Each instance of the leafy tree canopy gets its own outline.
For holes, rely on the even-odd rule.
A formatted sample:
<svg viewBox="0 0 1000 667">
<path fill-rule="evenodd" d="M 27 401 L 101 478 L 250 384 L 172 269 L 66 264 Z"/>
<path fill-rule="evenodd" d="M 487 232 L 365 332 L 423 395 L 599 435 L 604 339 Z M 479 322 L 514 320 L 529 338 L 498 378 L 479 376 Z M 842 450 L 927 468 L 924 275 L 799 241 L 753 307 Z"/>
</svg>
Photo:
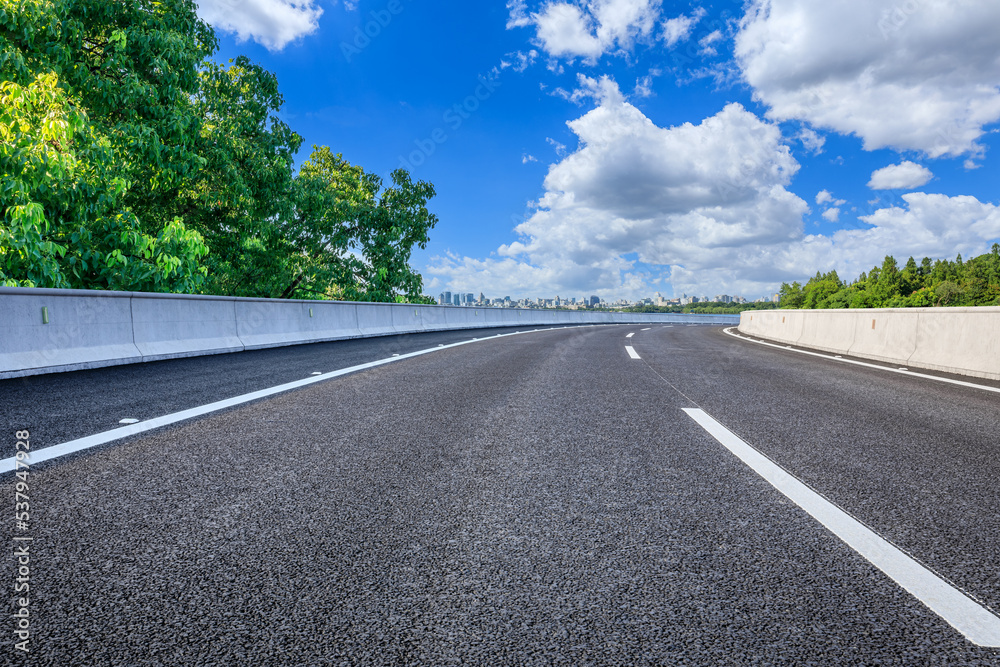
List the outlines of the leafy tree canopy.
<svg viewBox="0 0 1000 667">
<path fill-rule="evenodd" d="M 893 256 L 886 256 L 882 264 L 861 275 L 852 283 L 842 283 L 834 271 L 827 274 L 818 273 L 803 286 L 797 282 L 782 284 L 780 308 L 880 308 L 1000 305 L 1000 244 L 993 244 L 991 252 L 963 262 L 960 254 L 954 261 L 923 258 L 920 263 L 910 256 L 901 270 Z"/>
<path fill-rule="evenodd" d="M 412 181 L 405 171 L 392 172 L 390 186 L 320 147 L 295 176 L 293 164 L 302 139 L 278 117 L 283 101 L 274 75 L 242 56 L 225 65 L 206 60 L 218 47 L 213 29 L 197 17 L 194 0 L 0 0 L 0 167 L 0 284 L 12 285 L 371 300 L 420 300 L 421 278 L 408 264 L 413 245 L 424 247 L 437 218 L 425 208 L 434 186 Z"/>
</svg>

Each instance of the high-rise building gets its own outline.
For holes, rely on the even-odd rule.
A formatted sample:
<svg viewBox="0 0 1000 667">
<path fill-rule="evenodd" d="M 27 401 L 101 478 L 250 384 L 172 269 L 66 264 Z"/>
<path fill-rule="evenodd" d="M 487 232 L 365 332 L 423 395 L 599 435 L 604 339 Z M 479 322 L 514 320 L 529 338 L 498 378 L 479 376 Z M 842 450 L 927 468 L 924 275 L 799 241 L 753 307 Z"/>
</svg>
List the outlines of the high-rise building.
<svg viewBox="0 0 1000 667">
<path fill-rule="evenodd" d="M 440 305 L 452 305 L 452 293 L 449 291 L 445 291 L 440 295 L 439 300 Z"/>
<path fill-rule="evenodd" d="M 596 307 L 600 304 L 600 300 L 598 296 L 595 295 L 590 297 L 589 301 L 589 305 L 592 307 Z"/>
</svg>

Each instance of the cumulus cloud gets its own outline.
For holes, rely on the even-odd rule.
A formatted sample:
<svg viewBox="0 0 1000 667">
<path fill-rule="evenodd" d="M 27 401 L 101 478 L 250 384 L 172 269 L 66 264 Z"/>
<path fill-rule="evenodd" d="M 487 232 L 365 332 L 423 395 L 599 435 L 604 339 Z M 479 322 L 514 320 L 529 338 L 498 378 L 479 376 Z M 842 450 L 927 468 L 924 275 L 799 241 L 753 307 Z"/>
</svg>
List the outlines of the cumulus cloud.
<svg viewBox="0 0 1000 667">
<path fill-rule="evenodd" d="M 594 61 L 605 53 L 619 49 L 630 50 L 636 39 L 647 38 L 652 34 L 660 11 L 660 0 L 592 0 L 586 3 L 550 2 L 541 7 L 539 11 L 530 13 L 524 0 L 512 0 L 506 4 L 509 11 L 507 28 L 535 26 L 536 32 L 536 41 L 549 56 L 556 58 L 571 58 L 580 57 L 589 61 Z"/>
<path fill-rule="evenodd" d="M 834 206 L 841 206 L 847 202 L 842 199 L 836 199 L 830 191 L 824 189 L 817 193 L 815 200 L 817 205 L 831 204 Z"/>
<path fill-rule="evenodd" d="M 746 248 L 790 243 L 801 237 L 806 203 L 785 188 L 798 168 L 777 127 L 763 121 L 736 103 L 696 125 L 690 123 L 661 129 L 625 100 L 612 79 L 584 79 L 580 81 L 597 101 L 597 107 L 568 125 L 580 140 L 578 149 L 550 168 L 544 183 L 546 193 L 533 204 L 533 214 L 515 229 L 519 239 L 500 247 L 494 256 L 487 259 L 440 257 L 427 271 L 447 278 L 457 289 L 487 284 L 506 293 L 518 294 L 591 292 L 608 296 L 642 292 L 658 276 L 646 275 L 641 267 L 648 264 L 679 277 L 692 271 L 689 287 L 702 280 L 706 289 L 721 287 L 717 279 Z"/>
<path fill-rule="evenodd" d="M 817 155 L 822 153 L 826 139 L 813 130 L 804 127 L 799 133 L 797 137 L 806 149 Z"/>
<path fill-rule="evenodd" d="M 198 15 L 218 30 L 235 33 L 240 41 L 254 40 L 272 51 L 279 51 L 292 41 L 315 32 L 318 28 L 318 21 L 324 10 L 316 6 L 315 0 L 301 0 L 297 2 L 288 0 L 199 0 Z"/>
<path fill-rule="evenodd" d="M 593 33 L 592 18 L 577 6 L 561 3 L 547 6 L 540 15 L 532 15 L 537 28 L 538 39 L 545 51 L 550 55 L 555 57 L 566 56 L 570 57 L 581 56 L 591 60 L 599 57 L 604 51 L 604 46 Z"/>
<path fill-rule="evenodd" d="M 703 8 L 699 8 L 690 15 L 683 15 L 664 21 L 662 28 L 662 38 L 668 48 L 673 48 L 676 44 L 688 39 L 697 23 L 705 16 L 706 12 Z"/>
<path fill-rule="evenodd" d="M 978 143 L 985 126 L 1000 120 L 1000 59 L 996 55 L 996 30 L 1000 22 L 1000 3 L 962 0 L 927 0 L 902 4 L 895 0 L 844 0 L 821 3 L 810 0 L 751 0 L 737 35 L 735 53 L 745 80 L 752 86 L 755 98 L 769 107 L 768 117 L 777 120 L 801 119 L 816 127 L 859 136 L 867 149 L 920 150 L 931 157 L 981 154 L 983 147 Z"/>
<path fill-rule="evenodd" d="M 457 290 L 527 297 L 594 294 L 604 297 L 641 297 L 672 287 L 675 294 L 723 292 L 753 296 L 775 290 L 781 283 L 807 279 L 818 270 L 834 269 L 850 278 L 880 263 L 885 254 L 940 257 L 983 253 L 1000 235 L 1000 208 L 968 196 L 953 197 L 914 192 L 853 221 L 849 228 L 829 234 L 806 234 L 803 221 L 810 207 L 786 188 L 799 168 L 777 125 L 762 120 L 736 103 L 699 122 L 661 128 L 625 99 L 611 78 L 580 80 L 596 107 L 567 125 L 578 138 L 578 147 L 569 153 L 560 143 L 561 159 L 549 167 L 542 196 L 530 204 L 528 217 L 515 228 L 516 237 L 484 259 L 451 255 L 435 258 L 425 272 Z M 827 189 L 814 197 L 827 220 L 842 222 L 845 201 Z"/>
<path fill-rule="evenodd" d="M 913 189 L 923 186 L 933 178 L 933 174 L 928 168 L 910 161 L 904 161 L 899 164 L 887 166 L 872 173 L 868 187 L 874 190 L 901 189 Z"/>
<path fill-rule="evenodd" d="M 522 157 L 522 164 L 526 164 L 539 161 L 532 155 L 528 154 L 524 154 Z"/>
</svg>

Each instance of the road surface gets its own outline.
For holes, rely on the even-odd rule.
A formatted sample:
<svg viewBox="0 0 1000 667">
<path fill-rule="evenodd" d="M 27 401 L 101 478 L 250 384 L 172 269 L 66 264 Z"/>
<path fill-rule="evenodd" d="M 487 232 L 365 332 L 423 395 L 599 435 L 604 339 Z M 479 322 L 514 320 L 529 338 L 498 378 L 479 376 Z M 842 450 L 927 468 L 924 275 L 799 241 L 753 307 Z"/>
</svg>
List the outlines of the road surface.
<svg viewBox="0 0 1000 667">
<path fill-rule="evenodd" d="M 318 377 L 314 384 L 230 407 L 30 467 L 30 522 L 20 529 L 13 521 L 17 478 L 9 472 L 0 477 L 0 493 L 12 516 L 8 540 L 30 536 L 30 655 L 17 651 L 13 617 L 0 653 L 7 664 L 612 665 L 999 665 L 1000 649 L 975 644 L 964 631 L 1000 607 L 1000 393 L 916 377 L 751 343 L 716 327 L 644 325 L 554 329 L 472 341 L 490 332 L 456 332 L 326 344 L 0 382 L 4 457 L 14 456 L 17 429 L 30 429 L 32 451 L 117 428 L 122 418 L 145 420 L 289 382 Z M 876 557 L 908 559 L 919 582 L 937 582 L 974 609 L 942 612 L 901 586 L 849 541 L 866 530 L 880 540 Z M 849 537 L 838 536 L 787 493 L 795 484 L 842 515 Z M 396 361 L 337 377 L 313 376 L 381 359 Z M 742 445 L 774 469 L 760 473 L 736 454 Z M 16 585 L 17 557 L 7 559 L 7 585 Z"/>
</svg>

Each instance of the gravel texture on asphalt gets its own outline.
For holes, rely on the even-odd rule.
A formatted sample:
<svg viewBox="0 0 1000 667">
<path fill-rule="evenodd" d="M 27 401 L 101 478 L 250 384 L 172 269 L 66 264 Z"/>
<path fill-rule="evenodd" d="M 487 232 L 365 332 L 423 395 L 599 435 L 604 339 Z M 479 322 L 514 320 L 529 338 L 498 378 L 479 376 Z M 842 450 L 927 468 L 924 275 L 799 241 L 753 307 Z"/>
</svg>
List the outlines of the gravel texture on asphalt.
<svg viewBox="0 0 1000 667">
<path fill-rule="evenodd" d="M 696 404 L 843 507 L 943 570 L 995 606 L 998 565 L 996 518 L 997 427 L 995 398 L 793 357 L 729 338 L 713 327 L 655 327 L 631 339 L 643 360 L 630 360 L 624 349 L 627 327 L 561 329 L 476 343 L 350 375 L 141 436 L 32 470 L 32 655 L 27 663 L 9 647 L 0 651 L 6 663 L 41 665 L 452 665 L 997 665 L 1000 651 L 976 648 L 743 465 L 681 411 Z M 182 393 L 186 375 L 169 373 L 148 378 L 166 393 Z M 4 477 L 0 491 L 13 504 L 15 479 Z M 103 412 L 97 388 L 85 399 Z"/>
<path fill-rule="evenodd" d="M 512 327 L 399 335 L 272 348 L 235 353 L 194 357 L 55 374 L 0 380 L 0 434 L 29 427 L 37 449 L 116 428 L 124 417 L 145 420 L 306 378 L 315 372 L 324 373 L 436 346 L 529 329 Z M 0 444 L 0 459 L 14 455 L 14 444 L 3 440 Z"/>
</svg>

